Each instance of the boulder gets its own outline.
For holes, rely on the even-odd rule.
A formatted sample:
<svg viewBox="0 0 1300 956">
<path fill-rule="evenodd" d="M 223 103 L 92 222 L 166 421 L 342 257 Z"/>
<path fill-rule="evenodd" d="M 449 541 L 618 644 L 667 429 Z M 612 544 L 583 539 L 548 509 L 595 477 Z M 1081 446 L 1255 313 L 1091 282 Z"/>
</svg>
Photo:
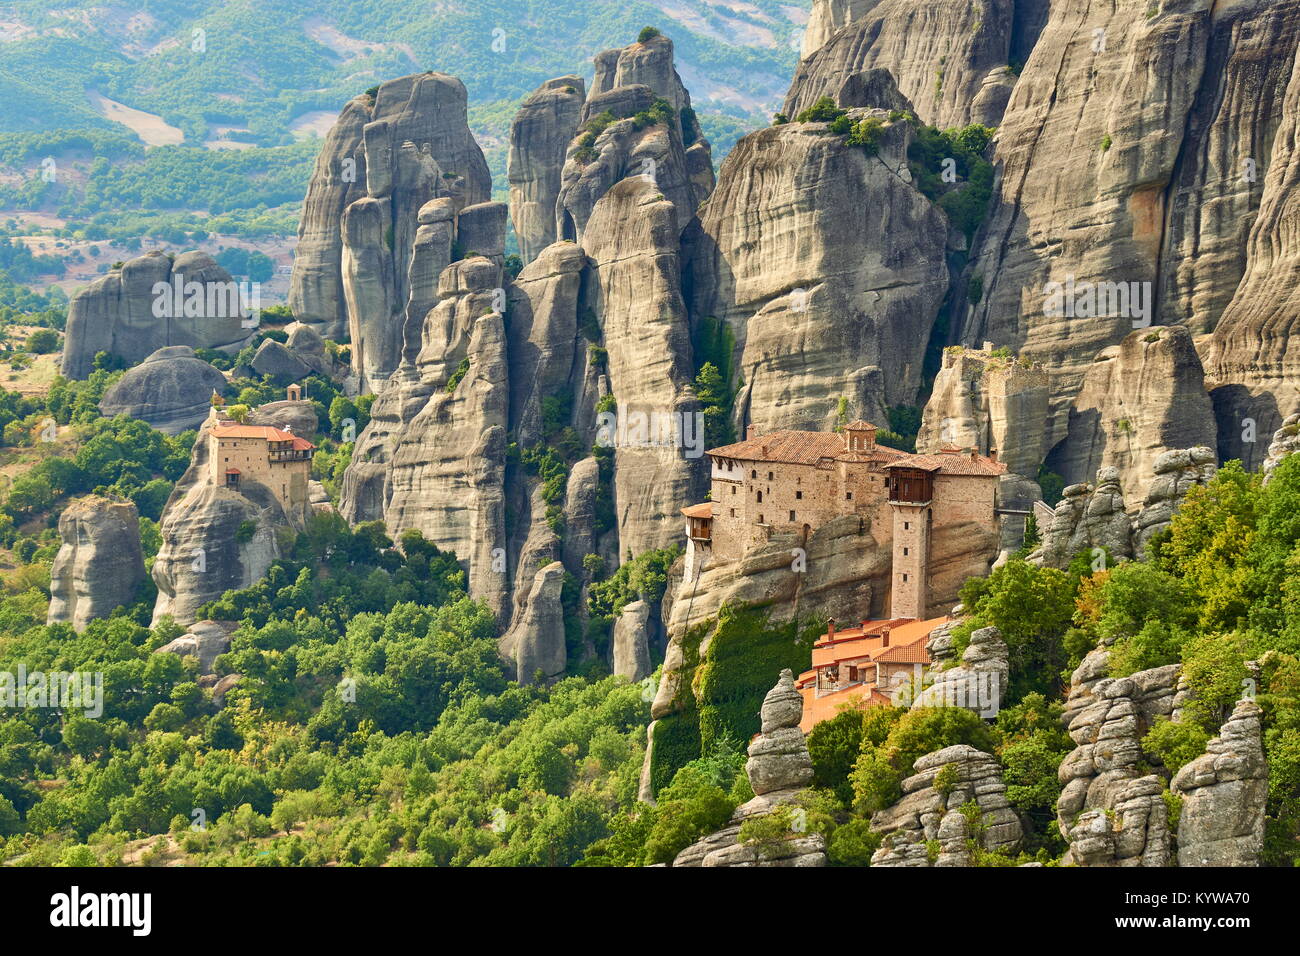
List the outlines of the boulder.
<svg viewBox="0 0 1300 956">
<path fill-rule="evenodd" d="M 236 629 L 236 624 L 229 622 L 201 621 L 192 625 L 186 633 L 157 649 L 154 653 L 170 653 L 182 657 L 193 657 L 198 661 L 199 675 L 214 675 L 214 663 L 216 658 L 230 649 L 232 632 Z"/>
<path fill-rule="evenodd" d="M 98 406 L 105 417 L 123 415 L 142 420 L 166 434 L 175 435 L 200 425 L 209 412 L 211 395 L 224 390 L 228 380 L 218 369 L 196 357 L 193 349 L 185 345 L 158 349 L 137 366 L 129 370 L 105 392 Z"/>
<path fill-rule="evenodd" d="M 259 347 L 252 361 L 252 367 L 259 376 L 268 376 L 281 381 L 298 381 L 312 374 L 313 370 L 310 366 L 284 345 L 271 339 L 266 339 Z"/>
</svg>

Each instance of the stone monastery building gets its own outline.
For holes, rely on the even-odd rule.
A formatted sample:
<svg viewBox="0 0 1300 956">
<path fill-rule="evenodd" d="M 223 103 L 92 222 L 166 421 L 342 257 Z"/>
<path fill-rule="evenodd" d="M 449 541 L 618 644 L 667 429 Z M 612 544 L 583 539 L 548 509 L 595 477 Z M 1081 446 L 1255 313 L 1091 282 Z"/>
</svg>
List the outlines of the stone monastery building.
<svg viewBox="0 0 1300 956">
<path fill-rule="evenodd" d="M 294 435 L 291 431 L 268 426 L 242 424 L 225 416 L 215 403 L 210 415 L 209 446 L 210 481 L 216 486 L 238 491 L 247 483 L 254 482 L 264 486 L 275 496 L 288 514 L 308 507 L 311 465 L 315 447 L 310 441 Z M 291 390 L 290 399 L 296 397 Z"/>
<path fill-rule="evenodd" d="M 971 451 L 946 448 L 937 454 L 913 455 L 875 443 L 876 426 L 857 420 L 838 433 L 782 431 L 757 436 L 752 425 L 745 441 L 707 451 L 711 464 L 711 500 L 682 510 L 687 520 L 686 576 L 689 580 L 708 567 L 740 559 L 748 548 L 765 543 L 773 534 L 794 534 L 804 538 L 831 519 L 852 514 L 867 517 L 877 541 L 892 549 L 890 619 L 922 619 L 928 602 L 930 542 L 934 529 L 951 524 L 975 523 L 996 533 L 995 497 L 999 479 L 1007 466 Z"/>
</svg>

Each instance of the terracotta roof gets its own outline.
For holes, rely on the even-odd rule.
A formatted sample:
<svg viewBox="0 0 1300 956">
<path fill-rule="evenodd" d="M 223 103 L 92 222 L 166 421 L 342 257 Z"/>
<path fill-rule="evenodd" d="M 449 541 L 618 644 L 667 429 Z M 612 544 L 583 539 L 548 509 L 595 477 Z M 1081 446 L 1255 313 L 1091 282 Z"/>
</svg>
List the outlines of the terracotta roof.
<svg viewBox="0 0 1300 956">
<path fill-rule="evenodd" d="M 228 468 L 225 473 L 228 475 L 234 474 L 235 475 L 239 475 L 243 473 L 237 468 Z"/>
<path fill-rule="evenodd" d="M 892 703 L 889 697 L 881 692 L 873 685 L 861 684 L 817 698 L 813 687 L 801 688 L 801 694 L 804 698 L 804 705 L 800 728 L 807 735 L 818 723 L 836 716 L 843 710 L 856 709 L 865 709 L 872 706 L 887 706 Z"/>
<path fill-rule="evenodd" d="M 822 638 L 813 648 L 812 661 L 815 668 L 828 667 L 842 662 L 855 660 L 872 661 L 886 659 L 896 662 L 903 661 L 912 662 L 912 658 L 894 656 L 883 658 L 883 654 L 916 644 L 921 650 L 917 653 L 924 654 L 924 643 L 932 631 L 947 621 L 947 616 L 924 621 L 914 620 L 901 623 L 893 621 L 868 622 L 868 627 L 837 631 L 833 639 Z M 887 628 L 890 632 L 888 647 L 884 642 L 884 632 Z M 918 662 L 926 663 L 928 657 Z"/>
<path fill-rule="evenodd" d="M 824 459 L 850 461 L 888 461 L 905 456 L 904 452 L 878 445 L 869 453 L 847 452 L 844 438 L 840 433 L 785 430 L 770 433 L 726 446 L 708 450 L 710 456 L 746 461 L 775 462 L 814 465 Z"/>
<path fill-rule="evenodd" d="M 309 450 L 315 447 L 312 443 L 295 435 L 291 432 L 268 426 L 231 424 L 233 425 L 217 425 L 210 432 L 220 439 L 258 439 L 273 443 L 291 443 L 294 450 Z"/>
<path fill-rule="evenodd" d="M 929 664 L 930 660 L 926 646 L 927 642 L 918 640 L 906 645 L 892 645 L 874 656 L 875 662 L 906 663 L 916 663 Z"/>
<path fill-rule="evenodd" d="M 890 462 L 885 468 L 910 468 L 950 475 L 971 476 L 997 476 L 1007 472 L 1007 464 L 985 457 L 957 451 L 944 451 L 937 454 L 915 455 L 908 455 Z"/>
<path fill-rule="evenodd" d="M 704 519 L 705 518 L 710 519 L 713 517 L 712 508 L 712 502 L 705 502 L 681 509 L 681 513 L 688 518 Z"/>
</svg>

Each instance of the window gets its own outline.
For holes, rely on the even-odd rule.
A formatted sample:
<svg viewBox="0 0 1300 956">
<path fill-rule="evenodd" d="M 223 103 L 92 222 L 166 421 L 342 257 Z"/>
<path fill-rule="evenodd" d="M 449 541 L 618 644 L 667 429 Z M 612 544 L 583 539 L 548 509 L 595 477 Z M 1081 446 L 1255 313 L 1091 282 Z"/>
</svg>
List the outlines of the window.
<svg viewBox="0 0 1300 956">
<path fill-rule="evenodd" d="M 768 477 L 768 481 L 770 481 L 774 480 L 774 473 L 770 471 L 769 470 Z"/>
<path fill-rule="evenodd" d="M 793 509 L 789 513 L 789 518 L 790 522 L 796 522 L 796 513 Z"/>
<path fill-rule="evenodd" d="M 910 549 L 904 546 L 903 551 L 903 556 L 909 556 L 910 552 Z"/>
<path fill-rule="evenodd" d="M 735 518 L 736 514 L 735 508 L 731 508 L 730 511 L 730 517 Z"/>
<path fill-rule="evenodd" d="M 732 485 L 730 490 L 732 495 L 736 494 L 736 486 Z"/>
<path fill-rule="evenodd" d="M 758 517 L 758 523 L 761 524 L 765 523 L 764 517 L 761 513 Z"/>
<path fill-rule="evenodd" d="M 850 682 L 859 682 L 859 669 L 855 666 L 850 666 L 848 670 L 848 678 Z"/>
<path fill-rule="evenodd" d="M 905 522 L 904 525 L 904 530 L 910 530 L 910 522 Z"/>
<path fill-rule="evenodd" d="M 852 493 L 851 491 L 846 493 L 846 500 L 853 500 L 853 491 Z"/>
<path fill-rule="evenodd" d="M 796 499 L 798 500 L 802 500 L 803 496 L 803 492 L 801 491 L 796 491 Z"/>
<path fill-rule="evenodd" d="M 904 573 L 902 576 L 902 580 L 904 584 L 908 582 L 908 574 Z"/>
<path fill-rule="evenodd" d="M 757 493 L 757 503 L 762 503 L 763 499 L 763 493 L 760 489 Z"/>
<path fill-rule="evenodd" d="M 757 474 L 756 470 L 751 470 L 751 478 L 756 479 L 757 475 Z"/>
</svg>

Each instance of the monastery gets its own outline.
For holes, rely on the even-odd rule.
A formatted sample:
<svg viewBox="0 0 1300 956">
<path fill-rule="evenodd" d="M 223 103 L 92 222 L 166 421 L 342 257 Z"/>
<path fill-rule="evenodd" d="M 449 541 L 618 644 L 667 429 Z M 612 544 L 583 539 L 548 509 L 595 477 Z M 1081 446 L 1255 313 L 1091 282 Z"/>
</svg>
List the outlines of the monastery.
<svg viewBox="0 0 1300 956">
<path fill-rule="evenodd" d="M 287 513 L 293 514 L 308 506 L 311 463 L 316 448 L 310 441 L 294 435 L 292 431 L 275 427 L 243 424 L 228 417 L 219 396 L 214 394 L 210 420 L 208 457 L 211 483 L 239 492 L 245 484 L 252 482 L 264 486 L 275 496 Z M 288 400 L 301 401 L 301 387 L 294 385 L 288 389 Z"/>
<path fill-rule="evenodd" d="M 999 477 L 1008 469 L 995 458 L 947 446 L 936 454 L 910 454 L 876 443 L 876 426 L 857 420 L 838 433 L 787 431 L 758 435 L 752 425 L 745 441 L 707 451 L 711 465 L 711 500 L 683 509 L 687 538 L 685 573 L 689 580 L 708 567 L 739 560 L 749 548 L 763 544 L 774 534 L 794 534 L 805 542 L 813 531 L 834 518 L 855 514 L 869 519 L 874 537 L 892 552 L 892 570 L 887 621 L 862 621 L 860 627 L 838 632 L 833 621 L 813 652 L 813 669 L 800 676 L 799 687 L 805 698 L 805 730 L 849 702 L 867 706 L 890 702 L 900 686 L 929 661 L 925 649 L 926 637 L 946 619 L 923 620 L 930 597 L 930 542 L 937 527 L 972 523 L 997 533 L 996 495 Z"/>
</svg>

